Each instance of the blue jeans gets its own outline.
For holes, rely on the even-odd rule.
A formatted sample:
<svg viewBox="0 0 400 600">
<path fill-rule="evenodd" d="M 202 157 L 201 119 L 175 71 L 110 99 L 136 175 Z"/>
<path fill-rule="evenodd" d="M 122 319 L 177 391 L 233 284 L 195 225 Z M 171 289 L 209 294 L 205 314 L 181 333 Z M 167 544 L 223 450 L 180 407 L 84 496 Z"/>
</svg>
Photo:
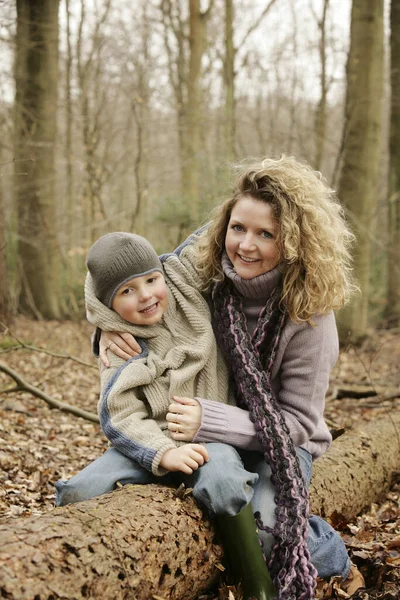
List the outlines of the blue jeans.
<svg viewBox="0 0 400 600">
<path fill-rule="evenodd" d="M 112 491 L 118 481 L 122 484 L 137 484 L 160 483 L 164 485 L 178 485 L 183 482 L 187 487 L 193 488 L 193 497 L 208 510 L 211 516 L 222 515 L 236 515 L 251 501 L 254 513 L 258 511 L 264 524 L 273 527 L 275 520 L 274 486 L 271 481 L 271 470 L 261 453 L 235 449 L 227 444 L 215 443 L 206 444 L 210 460 L 191 475 L 180 473 L 170 473 L 163 477 L 156 477 L 137 463 L 114 448 L 109 449 L 100 457 L 68 481 L 57 481 L 56 486 L 56 505 L 60 506 L 88 499 Z M 311 515 L 309 519 L 308 537 L 307 541 L 312 561 L 320 577 L 325 578 L 336 575 L 346 578 L 350 568 L 350 560 L 345 546 L 341 538 L 329 524 L 318 516 Z M 312 469 L 312 456 L 302 448 L 296 448 L 304 480 L 308 488 L 310 482 Z M 258 531 L 267 557 L 272 549 L 273 536 L 262 531 Z"/>
</svg>

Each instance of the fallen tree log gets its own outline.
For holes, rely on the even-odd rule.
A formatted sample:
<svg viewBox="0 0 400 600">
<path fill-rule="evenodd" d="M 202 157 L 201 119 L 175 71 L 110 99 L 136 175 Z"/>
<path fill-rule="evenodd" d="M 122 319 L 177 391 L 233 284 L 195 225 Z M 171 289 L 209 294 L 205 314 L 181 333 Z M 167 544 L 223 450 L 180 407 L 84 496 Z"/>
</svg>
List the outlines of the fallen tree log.
<svg viewBox="0 0 400 600">
<path fill-rule="evenodd" d="M 61 508 L 37 517 L 16 520 L 0 526 L 0 597 L 12 600 L 78 600 L 90 598 L 144 600 L 159 599 L 186 600 L 193 599 L 217 579 L 222 550 L 215 542 L 213 528 L 189 495 L 184 497 L 171 488 L 151 486 L 129 486 L 97 499 Z M 400 414 L 395 414 L 366 425 L 361 429 L 347 433 L 334 442 L 330 451 L 315 463 L 313 482 L 310 488 L 312 511 L 328 517 L 337 512 L 348 518 L 353 517 L 389 487 L 392 472 L 400 469 Z"/>
<path fill-rule="evenodd" d="M 222 557 L 222 549 L 213 543 L 214 532 L 209 521 L 203 518 L 203 514 L 191 497 L 179 498 L 175 489 L 153 485 L 139 485 L 125 487 L 99 498 L 61 508 L 34 518 L 20 519 L 0 527 L 0 597 L 17 600 L 94 599 L 109 600 L 113 599 L 149 600 L 153 598 L 188 599 L 194 598 L 216 580 L 219 571 L 216 565 Z"/>
<path fill-rule="evenodd" d="M 348 520 L 360 513 L 364 508 L 377 501 L 382 494 L 389 489 L 393 473 L 400 470 L 400 413 L 388 413 L 387 416 L 370 422 L 356 429 L 348 431 L 334 442 L 329 451 L 314 463 L 312 482 L 310 488 L 311 512 L 329 519 L 336 513 Z"/>
</svg>

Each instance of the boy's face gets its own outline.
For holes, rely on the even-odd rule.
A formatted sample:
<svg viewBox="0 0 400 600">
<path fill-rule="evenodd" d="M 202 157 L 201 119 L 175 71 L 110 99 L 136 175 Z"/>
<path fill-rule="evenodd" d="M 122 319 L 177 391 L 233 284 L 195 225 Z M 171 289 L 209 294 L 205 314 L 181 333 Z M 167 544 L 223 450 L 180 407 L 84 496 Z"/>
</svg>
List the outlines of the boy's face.
<svg viewBox="0 0 400 600">
<path fill-rule="evenodd" d="M 143 276 L 136 277 L 122 285 L 118 290 L 113 300 L 112 305 L 113 310 L 130 323 L 140 325 L 152 325 L 158 323 L 161 319 L 168 303 L 168 298 L 167 289 L 164 277 L 161 272 L 155 271 Z"/>
</svg>

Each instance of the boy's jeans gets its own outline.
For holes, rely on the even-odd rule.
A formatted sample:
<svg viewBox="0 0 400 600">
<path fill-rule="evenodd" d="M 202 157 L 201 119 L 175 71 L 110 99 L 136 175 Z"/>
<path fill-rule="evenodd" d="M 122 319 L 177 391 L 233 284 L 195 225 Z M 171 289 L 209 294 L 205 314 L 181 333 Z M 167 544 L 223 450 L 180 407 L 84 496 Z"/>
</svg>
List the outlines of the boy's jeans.
<svg viewBox="0 0 400 600">
<path fill-rule="evenodd" d="M 260 452 L 242 451 L 223 443 L 206 443 L 210 460 L 189 476 L 182 473 L 171 473 L 163 477 L 156 477 L 133 460 L 127 457 L 114 448 L 109 449 L 100 457 L 68 481 L 59 480 L 56 484 L 56 505 L 60 506 L 89 499 L 111 491 L 115 488 L 116 482 L 136 484 L 160 483 L 166 485 L 178 485 L 182 482 L 188 487 L 193 488 L 193 495 L 196 500 L 208 509 L 211 515 L 236 515 L 251 501 L 254 512 L 260 512 L 263 523 L 271 527 L 275 521 L 274 487 L 270 481 L 271 469 Z M 308 544 L 312 562 L 322 578 L 339 575 L 346 579 L 350 568 L 350 562 L 345 545 L 340 537 L 328 523 L 318 516 L 311 515 L 309 519 Z M 302 448 L 296 448 L 302 473 L 307 486 L 310 482 L 312 467 L 312 456 Z M 259 536 L 263 544 L 263 549 L 267 556 L 272 548 L 273 536 L 260 530 Z"/>
</svg>

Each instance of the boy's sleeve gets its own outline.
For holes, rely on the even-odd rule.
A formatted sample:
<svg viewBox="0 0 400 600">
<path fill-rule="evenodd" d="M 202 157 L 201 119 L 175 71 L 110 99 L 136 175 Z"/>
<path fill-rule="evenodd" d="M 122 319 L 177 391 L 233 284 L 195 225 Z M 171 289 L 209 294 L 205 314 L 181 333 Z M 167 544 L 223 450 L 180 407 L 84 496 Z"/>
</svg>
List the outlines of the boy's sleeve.
<svg viewBox="0 0 400 600">
<path fill-rule="evenodd" d="M 179 283 L 184 281 L 193 288 L 201 293 L 204 287 L 204 282 L 199 273 L 197 265 L 197 241 L 202 234 L 207 230 L 203 228 L 190 235 L 179 247 L 175 249 L 173 253 L 162 255 L 160 258 L 163 264 L 165 271 L 174 282 L 174 272 L 179 273 L 180 277 Z"/>
<path fill-rule="evenodd" d="M 140 361 L 133 359 L 127 362 L 117 358 L 111 358 L 111 367 L 107 369 L 100 365 L 101 373 L 101 394 L 98 409 L 101 426 L 105 435 L 109 440 L 119 451 L 137 462 L 149 471 L 158 476 L 166 475 L 167 471 L 160 466 L 161 457 L 167 450 L 176 448 L 174 441 L 164 433 L 156 421 L 151 417 L 149 404 L 138 397 L 138 389 L 130 385 L 129 377 L 122 376 L 125 370 L 140 367 Z M 131 363 L 137 361 L 135 365 Z M 116 366 L 118 362 L 120 366 Z"/>
</svg>

